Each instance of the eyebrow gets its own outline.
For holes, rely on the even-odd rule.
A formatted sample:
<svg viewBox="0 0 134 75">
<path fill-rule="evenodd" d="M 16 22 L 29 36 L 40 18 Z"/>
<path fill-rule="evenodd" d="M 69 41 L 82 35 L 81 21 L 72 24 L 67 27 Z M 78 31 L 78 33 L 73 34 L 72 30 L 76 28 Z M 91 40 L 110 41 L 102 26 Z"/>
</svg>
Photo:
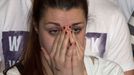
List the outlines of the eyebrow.
<svg viewBox="0 0 134 75">
<path fill-rule="evenodd" d="M 59 23 L 52 22 L 49 22 L 45 23 L 46 25 L 49 24 L 53 24 L 57 26 L 61 26 L 60 25 Z"/>
<path fill-rule="evenodd" d="M 76 26 L 80 24 L 84 24 L 84 22 L 80 22 L 72 24 L 72 26 Z"/>
<path fill-rule="evenodd" d="M 49 22 L 45 23 L 46 25 L 49 24 L 53 24 L 57 26 L 61 26 L 60 25 L 59 23 L 52 22 Z M 76 26 L 80 24 L 84 24 L 84 22 L 79 22 L 77 23 L 73 23 L 72 26 Z"/>
</svg>

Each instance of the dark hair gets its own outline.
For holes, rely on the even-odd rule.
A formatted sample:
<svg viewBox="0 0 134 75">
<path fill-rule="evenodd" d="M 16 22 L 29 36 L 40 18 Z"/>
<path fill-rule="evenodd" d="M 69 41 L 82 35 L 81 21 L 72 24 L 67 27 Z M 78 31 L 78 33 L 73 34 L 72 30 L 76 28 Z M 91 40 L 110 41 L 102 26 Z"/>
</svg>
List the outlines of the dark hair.
<svg viewBox="0 0 134 75">
<path fill-rule="evenodd" d="M 39 23 L 40 22 L 42 15 L 43 17 L 44 12 L 47 11 L 48 8 L 54 8 L 66 10 L 69 10 L 73 8 L 81 8 L 84 12 L 84 14 L 87 21 L 88 17 L 88 7 L 87 0 L 34 0 L 31 14 L 29 21 L 30 21 L 30 28 L 29 37 L 26 49 L 24 49 L 24 52 L 22 58 L 22 64 L 24 65 L 24 69 L 22 74 L 20 75 L 44 75 L 43 73 L 42 66 L 40 51 L 41 51 L 40 49 L 39 38 L 38 40 L 38 35 L 35 30 L 34 27 L 36 26 L 38 29 Z M 44 74 L 46 75 L 48 74 Z"/>
</svg>

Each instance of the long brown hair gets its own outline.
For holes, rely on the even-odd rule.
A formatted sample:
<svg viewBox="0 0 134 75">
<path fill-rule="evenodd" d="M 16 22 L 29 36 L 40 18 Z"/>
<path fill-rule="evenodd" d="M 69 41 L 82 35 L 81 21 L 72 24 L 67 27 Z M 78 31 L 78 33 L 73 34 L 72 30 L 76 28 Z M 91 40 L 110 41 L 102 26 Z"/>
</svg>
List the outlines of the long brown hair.
<svg viewBox="0 0 134 75">
<path fill-rule="evenodd" d="M 30 29 L 28 41 L 26 49 L 25 48 L 23 54 L 22 59 L 22 63 L 24 66 L 23 74 L 21 75 L 45 75 L 43 74 L 42 65 L 40 51 L 41 51 L 40 46 L 38 35 L 35 30 L 34 28 L 36 27 L 37 28 L 39 27 L 39 23 L 41 19 L 44 12 L 48 10 L 45 9 L 52 8 L 56 8 L 60 9 L 69 10 L 73 8 L 81 8 L 84 12 L 86 20 L 88 19 L 88 7 L 87 0 L 34 0 L 32 10 L 30 14 L 31 14 L 30 19 L 29 17 L 30 25 Z"/>
</svg>

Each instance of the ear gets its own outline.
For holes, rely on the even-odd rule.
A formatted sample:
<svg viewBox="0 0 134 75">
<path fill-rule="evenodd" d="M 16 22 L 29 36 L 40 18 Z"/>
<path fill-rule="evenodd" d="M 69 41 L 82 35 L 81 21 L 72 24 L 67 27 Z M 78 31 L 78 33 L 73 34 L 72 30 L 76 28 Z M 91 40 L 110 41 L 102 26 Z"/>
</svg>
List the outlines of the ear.
<svg viewBox="0 0 134 75">
<path fill-rule="evenodd" d="M 34 28 L 34 29 L 38 35 L 39 30 L 35 25 Z"/>
<path fill-rule="evenodd" d="M 39 32 L 39 27 L 37 27 L 37 25 L 34 21 L 33 25 L 34 29 L 38 35 Z"/>
</svg>

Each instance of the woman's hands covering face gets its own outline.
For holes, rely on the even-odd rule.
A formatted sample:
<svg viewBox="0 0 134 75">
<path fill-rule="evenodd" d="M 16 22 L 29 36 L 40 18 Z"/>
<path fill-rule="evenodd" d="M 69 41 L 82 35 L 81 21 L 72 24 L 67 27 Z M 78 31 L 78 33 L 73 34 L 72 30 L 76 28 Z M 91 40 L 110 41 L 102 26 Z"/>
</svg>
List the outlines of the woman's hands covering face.
<svg viewBox="0 0 134 75">
<path fill-rule="evenodd" d="M 51 52 L 49 53 L 43 48 L 41 48 L 44 54 L 44 56 L 48 63 L 51 68 L 54 75 L 86 75 L 86 71 L 84 63 L 84 49 L 81 45 L 77 39 L 74 34 L 69 27 L 69 26 L 65 27 L 64 26 L 62 33 L 61 31 L 60 35 L 58 35 L 54 42 L 53 47 Z"/>
</svg>

